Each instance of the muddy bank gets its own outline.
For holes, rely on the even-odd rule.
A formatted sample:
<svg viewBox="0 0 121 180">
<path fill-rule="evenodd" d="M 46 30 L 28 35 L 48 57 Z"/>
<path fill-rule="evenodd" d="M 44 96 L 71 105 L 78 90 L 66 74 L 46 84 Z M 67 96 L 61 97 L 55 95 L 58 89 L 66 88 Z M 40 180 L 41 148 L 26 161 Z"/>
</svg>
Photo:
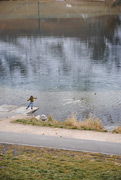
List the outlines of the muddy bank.
<svg viewBox="0 0 121 180">
<path fill-rule="evenodd" d="M 31 36 L 43 35 L 44 36 L 51 36 L 53 35 L 57 37 L 59 36 L 70 37 L 75 37 L 75 36 L 83 39 L 87 38 L 88 40 L 90 37 L 100 33 L 104 33 L 108 35 L 113 36 L 116 25 L 117 27 L 118 16 L 108 15 L 107 16 L 103 16 L 96 18 L 87 18 L 86 21 L 83 17 L 77 18 L 68 18 L 70 19 L 64 18 L 50 18 L 48 19 L 44 18 L 37 20 L 39 19 L 21 19 L 15 20 L 17 19 L 5 20 L 0 19 L 0 32 L 1 38 L 6 35 L 17 37 L 22 35 Z"/>
<path fill-rule="evenodd" d="M 51 0 L 47 1 L 47 0 L 42 1 L 40 0 L 38 4 L 38 1 L 0 1 L 0 18 L 39 18 L 79 18 L 83 16 L 85 18 L 87 18 L 87 16 L 98 16 L 108 14 L 116 14 L 121 12 L 120 6 L 111 9 L 110 4 L 108 4 L 104 1 L 91 1 L 85 0 L 87 1 L 81 0 L 83 1 L 77 0 L 76 1 L 74 0 L 59 1 Z"/>
</svg>

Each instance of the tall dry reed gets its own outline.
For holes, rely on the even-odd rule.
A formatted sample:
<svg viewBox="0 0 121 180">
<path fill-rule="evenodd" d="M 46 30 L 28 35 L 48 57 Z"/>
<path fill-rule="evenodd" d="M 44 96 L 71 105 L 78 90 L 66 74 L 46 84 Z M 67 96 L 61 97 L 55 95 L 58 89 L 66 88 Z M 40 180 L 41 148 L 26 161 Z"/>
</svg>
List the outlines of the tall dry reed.
<svg viewBox="0 0 121 180">
<path fill-rule="evenodd" d="M 89 118 L 85 119 L 82 121 L 78 121 L 75 115 L 73 113 L 70 118 L 66 119 L 64 123 L 66 127 L 67 126 L 68 126 L 79 129 L 92 130 L 97 130 L 101 131 L 99 130 L 104 130 L 103 126 L 101 122 L 98 118 L 94 116 L 90 116 Z"/>
<path fill-rule="evenodd" d="M 71 116 L 71 117 L 66 119 L 64 123 L 65 126 L 76 127 L 78 128 L 79 127 L 79 123 L 75 115 L 74 114 L 73 112 Z"/>
<path fill-rule="evenodd" d="M 121 133 L 121 126 L 119 126 L 117 127 L 113 130 L 113 133 Z"/>
<path fill-rule="evenodd" d="M 89 118 L 85 119 L 81 122 L 80 123 L 80 128 L 82 128 L 92 130 L 104 130 L 103 126 L 101 122 L 98 118 L 94 116 L 90 116 Z"/>
</svg>

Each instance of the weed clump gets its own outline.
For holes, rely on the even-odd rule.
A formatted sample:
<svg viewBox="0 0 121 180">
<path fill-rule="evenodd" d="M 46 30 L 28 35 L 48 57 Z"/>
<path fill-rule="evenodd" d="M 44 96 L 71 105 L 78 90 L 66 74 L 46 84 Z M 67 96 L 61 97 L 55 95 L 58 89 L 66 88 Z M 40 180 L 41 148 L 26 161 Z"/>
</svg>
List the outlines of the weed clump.
<svg viewBox="0 0 121 180">
<path fill-rule="evenodd" d="M 75 115 L 73 114 L 72 113 L 71 117 L 67 118 L 64 123 L 65 126 L 67 126 L 79 128 L 79 123 Z"/>
<path fill-rule="evenodd" d="M 51 114 L 48 118 L 49 123 L 50 122 L 53 122 L 53 116 Z"/>
<path fill-rule="evenodd" d="M 84 121 L 79 122 L 74 114 L 71 114 L 73 115 L 64 122 L 65 126 L 69 126 L 73 129 L 80 129 L 89 130 L 104 131 L 104 130 L 103 126 L 101 122 L 98 118 L 94 116 L 90 116 L 89 118 L 82 120 Z"/>
<path fill-rule="evenodd" d="M 101 122 L 98 118 L 94 116 L 90 116 L 89 118 L 85 119 L 83 119 L 85 120 L 80 123 L 80 127 L 85 129 L 88 130 L 98 130 L 99 131 L 104 130 L 103 126 Z"/>
<path fill-rule="evenodd" d="M 117 126 L 113 131 L 113 133 L 121 133 L 121 126 Z"/>
</svg>

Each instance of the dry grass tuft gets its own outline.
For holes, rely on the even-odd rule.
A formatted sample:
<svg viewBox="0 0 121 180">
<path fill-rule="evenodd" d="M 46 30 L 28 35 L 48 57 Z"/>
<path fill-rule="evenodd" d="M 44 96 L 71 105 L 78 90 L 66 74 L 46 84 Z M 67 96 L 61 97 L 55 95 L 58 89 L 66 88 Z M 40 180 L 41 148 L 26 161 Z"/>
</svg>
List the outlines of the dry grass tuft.
<svg viewBox="0 0 121 180">
<path fill-rule="evenodd" d="M 118 127 L 111 132 L 115 133 L 121 133 L 121 126 L 118 126 Z"/>
<path fill-rule="evenodd" d="M 66 119 L 64 123 L 65 126 L 67 126 L 79 128 L 79 123 L 75 115 L 72 113 L 71 117 Z"/>
<path fill-rule="evenodd" d="M 70 118 L 67 119 L 64 123 L 65 126 L 71 126 L 69 127 L 77 129 L 92 130 L 103 131 L 104 129 L 101 122 L 98 118 L 94 116 L 90 116 L 88 119 L 84 119 L 84 121 L 79 122 L 74 114 L 72 114 Z"/>
<path fill-rule="evenodd" d="M 48 118 L 49 123 L 50 122 L 53 122 L 53 116 L 51 114 Z"/>
<path fill-rule="evenodd" d="M 98 131 L 103 130 L 104 130 L 104 129 L 101 122 L 98 118 L 94 116 L 90 116 L 89 118 L 85 119 L 83 120 L 85 121 L 80 122 L 80 128 L 82 128 L 90 130 L 100 130 Z"/>
</svg>

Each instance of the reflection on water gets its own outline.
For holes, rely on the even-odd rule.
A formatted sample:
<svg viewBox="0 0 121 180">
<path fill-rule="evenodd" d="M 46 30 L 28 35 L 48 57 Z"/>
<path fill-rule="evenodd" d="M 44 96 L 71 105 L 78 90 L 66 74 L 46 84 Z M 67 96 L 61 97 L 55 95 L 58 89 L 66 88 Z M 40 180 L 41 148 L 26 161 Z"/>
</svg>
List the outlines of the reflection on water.
<svg viewBox="0 0 121 180">
<path fill-rule="evenodd" d="M 38 95 L 42 102 L 37 104 L 41 108 L 40 113 L 44 111 L 45 114 L 49 113 L 53 114 L 56 119 L 61 119 L 65 118 L 73 112 L 79 117 L 83 117 L 87 116 L 91 113 L 101 117 L 105 125 L 112 122 L 114 123 L 121 124 L 120 117 L 120 100 L 121 95 L 119 92 L 121 88 L 121 55 L 120 51 L 121 47 L 121 16 L 110 16 L 112 15 L 103 17 L 83 19 L 50 19 L 28 20 L 12 20 L 0 21 L 0 87 L 5 89 L 1 93 L 2 99 L 1 104 L 5 103 L 10 103 L 8 99 L 13 98 L 12 103 L 18 103 L 22 106 L 23 102 L 18 102 L 21 97 L 25 98 L 33 93 Z M 14 91 L 14 97 L 10 97 L 13 95 L 10 91 Z M 72 101 L 74 97 L 78 101 Z M 18 94 L 15 93 L 20 90 Z"/>
</svg>

